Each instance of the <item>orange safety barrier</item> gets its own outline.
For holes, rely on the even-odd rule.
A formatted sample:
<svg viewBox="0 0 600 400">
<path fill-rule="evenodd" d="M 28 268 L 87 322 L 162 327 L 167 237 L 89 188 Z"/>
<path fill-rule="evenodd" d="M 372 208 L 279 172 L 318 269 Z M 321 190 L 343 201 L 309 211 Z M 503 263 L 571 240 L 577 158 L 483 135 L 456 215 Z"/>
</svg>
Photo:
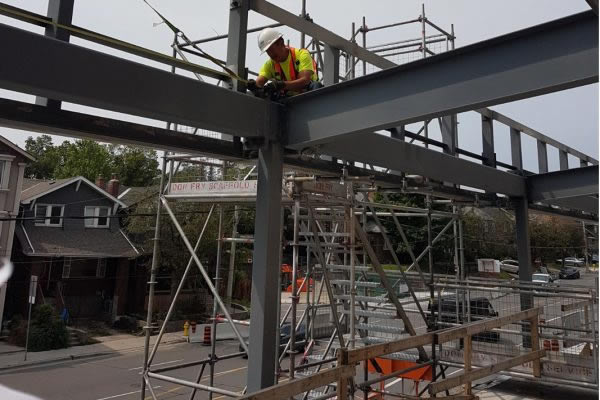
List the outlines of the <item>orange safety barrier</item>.
<svg viewBox="0 0 600 400">
<path fill-rule="evenodd" d="M 377 363 L 381 369 L 381 374 L 389 374 L 393 372 L 413 367 L 418 365 L 417 363 L 409 361 L 399 360 L 380 358 L 376 358 Z M 423 380 L 430 381 L 432 380 L 432 370 L 431 366 L 424 366 L 424 367 L 401 374 L 397 376 L 417 381 Z M 375 373 L 379 372 L 375 368 L 371 362 L 368 362 L 368 368 L 369 372 Z"/>
</svg>

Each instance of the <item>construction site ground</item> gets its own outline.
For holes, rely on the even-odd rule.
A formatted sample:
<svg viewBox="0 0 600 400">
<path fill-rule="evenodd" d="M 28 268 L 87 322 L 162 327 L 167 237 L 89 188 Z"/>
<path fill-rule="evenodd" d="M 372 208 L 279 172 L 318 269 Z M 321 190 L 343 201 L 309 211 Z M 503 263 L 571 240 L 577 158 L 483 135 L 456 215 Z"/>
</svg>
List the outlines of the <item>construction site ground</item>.
<svg viewBox="0 0 600 400">
<path fill-rule="evenodd" d="M 19 348 L 0 345 L 0 388 L 6 387 L 33 395 L 45 400 L 62 400 L 77 399 L 104 400 L 117 399 L 128 400 L 139 399 L 141 378 L 140 374 L 143 357 L 143 338 L 129 335 L 110 336 L 98 344 L 38 353 L 29 353 L 27 362 L 23 361 L 23 351 Z M 575 396 L 579 399 L 597 399 L 597 392 L 552 384 L 524 382 L 511 378 L 496 375 L 477 382 L 474 388 L 480 399 L 562 399 Z M 206 357 L 210 348 L 199 343 L 188 343 L 183 340 L 182 331 L 166 335 L 161 345 L 154 366 L 168 366 L 200 359 Z M 237 358 L 219 362 L 216 368 L 216 383 L 221 387 L 234 391 L 243 391 L 246 379 L 247 359 Z M 154 389 L 160 399 L 187 399 L 191 390 L 176 384 L 160 383 Z M 220 325 L 217 346 L 217 354 L 228 354 L 238 351 L 238 345 L 226 325 Z M 558 281 L 562 285 L 593 285 L 593 279 L 598 273 L 585 273 L 580 280 Z M 197 367 L 174 371 L 173 376 L 193 380 L 198 371 Z M 400 391 L 401 381 L 388 381 L 388 389 Z M 403 387 L 406 393 L 414 394 L 414 386 L 406 380 Z M 195 398 L 204 399 L 209 397 L 206 392 L 199 392 Z M 357 370 L 357 382 L 361 382 L 362 368 Z M 202 383 L 208 383 L 208 374 L 206 370 Z M 412 315 L 416 323 L 420 317 L 416 313 Z M 451 368 L 447 374 L 460 371 Z M 64 385 L 64 379 L 68 379 L 69 385 Z M 286 358 L 282 365 L 287 366 L 288 362 Z M 215 399 L 221 398 L 216 394 Z"/>
<path fill-rule="evenodd" d="M 34 395 L 45 400 L 132 400 L 140 398 L 141 367 L 143 356 L 143 348 L 141 342 L 139 347 L 91 358 L 63 361 L 40 365 L 31 365 L 27 367 L 0 372 L 0 385 Z M 474 388 L 480 399 L 551 399 L 576 398 L 580 400 L 596 399 L 597 395 L 594 391 L 528 382 L 522 383 L 514 379 L 495 376 L 475 384 Z M 155 366 L 166 366 L 196 360 L 207 356 L 210 348 L 201 344 L 178 343 L 167 345 L 158 353 Z M 216 369 L 215 382 L 221 387 L 235 391 L 241 391 L 245 385 L 247 360 L 238 358 L 220 361 Z M 169 383 L 158 383 L 154 388 L 157 397 L 161 399 L 187 399 L 192 389 Z M 217 353 L 222 354 L 237 352 L 238 344 L 232 340 L 217 342 Z M 172 373 L 173 376 L 193 380 L 198 372 L 198 368 L 188 368 Z M 196 399 L 208 399 L 208 393 L 200 392 L 196 395 Z M 401 383 L 397 381 L 394 386 L 387 389 L 399 390 Z M 404 386 L 407 393 L 413 388 L 407 381 Z M 209 376 L 205 373 L 201 383 L 206 384 Z M 360 382 L 361 373 L 357 373 L 357 381 Z M 220 395 L 215 395 L 214 399 L 222 399 Z"/>
</svg>

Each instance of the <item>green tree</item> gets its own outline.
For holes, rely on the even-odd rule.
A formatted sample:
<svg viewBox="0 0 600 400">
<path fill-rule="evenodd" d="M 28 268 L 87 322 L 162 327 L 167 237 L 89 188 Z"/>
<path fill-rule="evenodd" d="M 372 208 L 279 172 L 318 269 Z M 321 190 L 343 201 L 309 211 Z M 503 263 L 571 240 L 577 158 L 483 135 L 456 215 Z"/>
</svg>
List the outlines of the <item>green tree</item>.
<svg viewBox="0 0 600 400">
<path fill-rule="evenodd" d="M 66 141 L 61 144 L 57 149 L 62 161 L 55 169 L 55 178 L 67 178 L 77 176 L 83 176 L 93 182 L 98 175 L 106 177 L 110 176 L 111 172 L 111 156 L 106 146 L 90 140 L 78 140 L 73 143 Z"/>
<path fill-rule="evenodd" d="M 25 150 L 33 156 L 34 156 L 36 160 L 28 164 L 25 170 L 25 176 L 29 178 L 42 179 L 50 179 L 55 178 L 54 173 L 56 168 L 60 161 L 60 157 L 52 141 L 52 138 L 48 135 L 41 135 L 35 139 L 32 137 L 28 137 L 25 143 Z"/>
<path fill-rule="evenodd" d="M 127 186 L 147 186 L 152 184 L 159 173 L 157 157 L 156 151 L 147 149 L 127 146 L 113 146 L 108 147 L 111 154 L 112 162 L 111 168 L 113 173 L 117 174 L 121 183 Z"/>
<path fill-rule="evenodd" d="M 122 184 L 128 186 L 146 186 L 151 185 L 159 172 L 156 151 L 129 146 L 115 145 L 106 145 L 90 140 L 66 141 L 55 147 L 50 136 L 42 135 L 35 139 L 30 136 L 26 141 L 26 150 L 37 159 L 28 165 L 25 172 L 25 177 L 40 179 L 56 179 L 83 176 L 92 181 L 99 175 L 109 178 L 113 173 L 117 174 Z"/>
</svg>

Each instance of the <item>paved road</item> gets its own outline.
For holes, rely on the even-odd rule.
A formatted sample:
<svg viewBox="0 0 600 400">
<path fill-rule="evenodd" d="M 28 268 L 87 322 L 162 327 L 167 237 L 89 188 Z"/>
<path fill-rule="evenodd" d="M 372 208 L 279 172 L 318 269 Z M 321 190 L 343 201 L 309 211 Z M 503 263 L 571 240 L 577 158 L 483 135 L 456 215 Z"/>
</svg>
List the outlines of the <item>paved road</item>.
<svg viewBox="0 0 600 400">
<path fill-rule="evenodd" d="M 45 400 L 140 400 L 140 365 L 144 354 L 140 351 L 130 353 L 111 357 L 96 358 L 86 361 L 71 361 L 13 371 L 0 375 L 0 384 L 38 397 Z M 476 389 L 482 389 L 476 393 L 483 399 L 560 399 L 570 397 L 585 400 L 598 398 L 597 392 L 581 391 L 531 383 L 521 384 L 513 380 L 480 384 Z M 246 360 L 238 358 L 219 362 L 216 371 L 216 382 L 218 387 L 234 391 L 241 391 L 245 385 L 247 368 Z M 209 348 L 198 344 L 183 343 L 164 347 L 157 357 L 155 364 L 165 366 L 197 360 L 206 357 Z M 155 381 L 153 386 L 158 399 L 188 399 L 191 389 L 174 384 Z M 190 380 L 194 378 L 198 372 L 198 368 L 194 367 L 169 373 L 170 375 Z M 218 342 L 217 353 L 224 354 L 237 351 L 237 345 L 234 341 Z M 400 391 L 401 383 L 397 381 L 388 383 L 388 389 L 392 391 Z M 207 399 L 209 395 L 205 392 L 199 392 L 195 399 Z M 406 393 L 415 393 L 407 382 L 405 386 Z M 205 373 L 201 383 L 208 384 L 208 377 Z M 213 399 L 224 399 L 223 395 L 215 395 Z M 148 392 L 145 399 L 152 400 Z"/>
<path fill-rule="evenodd" d="M 47 400 L 127 400 L 140 399 L 141 367 L 144 352 L 138 351 L 118 356 L 96 358 L 86 361 L 71 361 L 17 370 L 0 374 L 0 384 Z M 207 356 L 209 348 L 198 344 L 182 343 L 161 348 L 156 358 L 155 365 L 167 366 L 201 359 Z M 216 381 L 220 387 L 233 391 L 243 391 L 246 378 L 246 360 L 235 359 L 221 361 L 217 367 Z M 190 389 L 166 382 L 154 381 L 156 395 L 162 399 L 181 399 L 189 397 Z M 171 376 L 193 380 L 199 370 L 198 366 L 169 373 Z M 237 351 L 237 345 L 232 341 L 218 343 L 217 354 L 229 354 Z M 195 397 L 200 400 L 208 398 L 206 393 L 201 393 Z M 208 376 L 206 372 L 201 383 L 208 384 Z M 147 392 L 147 399 L 152 399 Z"/>
</svg>

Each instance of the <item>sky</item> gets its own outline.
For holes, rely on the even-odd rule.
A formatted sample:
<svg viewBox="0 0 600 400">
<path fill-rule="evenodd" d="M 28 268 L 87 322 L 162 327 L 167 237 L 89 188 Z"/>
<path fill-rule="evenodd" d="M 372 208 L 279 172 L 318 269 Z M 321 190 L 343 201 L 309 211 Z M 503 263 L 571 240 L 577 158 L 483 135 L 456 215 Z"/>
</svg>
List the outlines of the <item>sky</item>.
<svg viewBox="0 0 600 400">
<path fill-rule="evenodd" d="M 315 22 L 344 37 L 350 37 L 352 21 L 360 26 L 364 15 L 367 26 L 378 26 L 418 18 L 424 2 L 426 17 L 447 31 L 454 25 L 456 48 L 583 11 L 589 8 L 585 0 L 510 0 L 498 1 L 466 0 L 429 0 L 425 1 L 403 0 L 381 0 L 371 1 L 349 0 L 307 0 L 307 11 Z M 598 159 L 598 83 L 579 88 L 496 106 L 491 108 L 586 154 Z M 73 24 L 166 54 L 171 54 L 172 33 L 142 0 L 114 0 L 92 1 L 75 0 Z M 150 0 L 151 4 L 193 40 L 227 33 L 229 0 Z M 480 116 L 474 112 L 459 114 L 459 147 L 481 154 Z M 394 28 L 368 33 L 366 45 L 374 45 L 392 41 L 417 38 L 421 33 L 419 24 L 414 24 L 401 28 Z M 150 120 L 71 104 L 63 104 L 67 109 L 152 125 L 164 126 L 163 122 Z M 495 123 L 496 159 L 510 163 L 509 128 Z M 164 69 L 169 67 L 72 37 L 71 42 Z M 535 141 L 524 136 L 523 143 L 524 168 L 537 172 L 537 153 Z M 257 33 L 248 36 L 247 66 L 256 72 L 264 60 L 256 47 Z M 46 14 L 47 0 L 4 0 L 8 4 L 42 14 Z M 0 127 L 0 133 L 22 147 L 26 138 L 36 134 Z M 222 40 L 201 46 L 209 54 L 225 59 L 226 41 Z M 276 4 L 296 14 L 301 12 L 301 0 L 272 0 Z M 41 28 L 0 16 L 0 22 L 42 33 Z M 33 96 L 18 94 L 0 89 L 0 97 L 32 102 Z M 249 17 L 249 28 L 274 22 L 252 12 Z M 293 46 L 299 47 L 299 33 L 283 27 L 283 33 Z M 558 152 L 550 147 L 548 153 L 550 170 L 558 170 Z M 430 136 L 439 139 L 439 129 L 432 123 Z M 575 160 L 570 157 L 570 167 L 577 166 Z M 63 138 L 56 137 L 55 142 L 59 143 Z M 193 62 L 204 63 L 194 58 Z"/>
</svg>

